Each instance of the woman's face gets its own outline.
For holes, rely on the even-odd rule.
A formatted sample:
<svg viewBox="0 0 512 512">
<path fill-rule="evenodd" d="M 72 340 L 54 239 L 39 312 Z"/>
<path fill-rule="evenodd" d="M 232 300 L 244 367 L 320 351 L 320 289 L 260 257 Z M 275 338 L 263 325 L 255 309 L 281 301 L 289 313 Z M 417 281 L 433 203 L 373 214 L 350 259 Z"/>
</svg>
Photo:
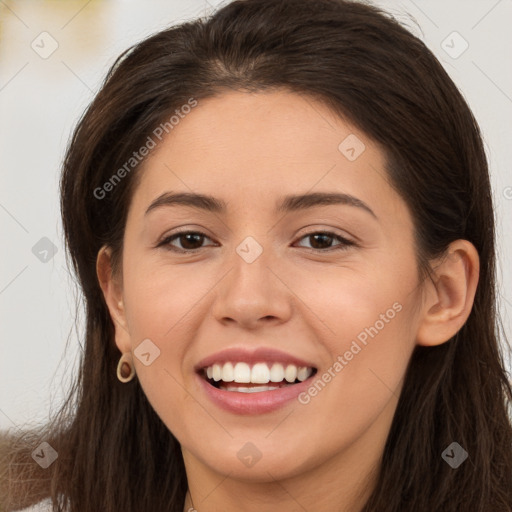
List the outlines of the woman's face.
<svg viewBox="0 0 512 512">
<path fill-rule="evenodd" d="M 382 153 L 365 135 L 333 115 L 324 105 L 290 92 L 257 93 L 230 92 L 198 103 L 149 154 L 129 210 L 124 242 L 121 291 L 123 328 L 116 327 L 116 342 L 122 352 L 133 351 L 137 376 L 153 408 L 181 444 L 187 467 L 258 481 L 296 476 L 319 467 L 344 467 L 339 461 L 346 461 L 347 476 L 358 472 L 363 460 L 378 460 L 392 421 L 407 364 L 415 344 L 420 296 L 411 217 L 406 205 L 388 183 Z M 218 387 L 208 383 L 202 369 L 209 366 Z M 171 202 L 171 194 L 188 194 L 189 202 Z M 197 233 L 172 237 L 179 232 Z"/>
</svg>

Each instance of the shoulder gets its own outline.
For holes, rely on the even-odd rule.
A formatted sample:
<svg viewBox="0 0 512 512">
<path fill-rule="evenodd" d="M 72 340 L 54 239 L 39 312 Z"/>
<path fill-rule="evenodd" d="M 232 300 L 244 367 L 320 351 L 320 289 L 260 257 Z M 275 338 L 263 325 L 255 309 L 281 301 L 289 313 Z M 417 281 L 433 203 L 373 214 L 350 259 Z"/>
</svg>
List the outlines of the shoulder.
<svg viewBox="0 0 512 512">
<path fill-rule="evenodd" d="M 36 504 L 22 510 L 16 511 L 19 512 L 50 512 L 52 511 L 52 507 L 51 500 L 48 499 Z"/>
</svg>

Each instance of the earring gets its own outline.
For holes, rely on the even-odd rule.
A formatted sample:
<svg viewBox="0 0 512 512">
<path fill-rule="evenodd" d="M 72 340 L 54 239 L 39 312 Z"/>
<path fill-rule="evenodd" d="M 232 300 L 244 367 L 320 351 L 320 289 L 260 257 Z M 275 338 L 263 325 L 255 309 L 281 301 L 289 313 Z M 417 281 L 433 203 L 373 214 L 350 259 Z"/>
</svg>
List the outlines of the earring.
<svg viewBox="0 0 512 512">
<path fill-rule="evenodd" d="M 118 363 L 117 370 L 117 377 L 121 382 L 126 383 L 130 381 L 134 378 L 135 374 L 135 369 L 132 363 L 131 356 L 127 353 L 123 353 Z"/>
</svg>

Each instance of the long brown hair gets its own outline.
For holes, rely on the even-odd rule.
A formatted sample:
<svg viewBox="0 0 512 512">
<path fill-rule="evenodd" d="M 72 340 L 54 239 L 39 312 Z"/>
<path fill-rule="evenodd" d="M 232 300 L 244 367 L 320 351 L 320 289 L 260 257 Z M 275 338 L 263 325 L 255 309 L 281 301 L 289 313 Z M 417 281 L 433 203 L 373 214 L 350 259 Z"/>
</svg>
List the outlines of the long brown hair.
<svg viewBox="0 0 512 512">
<path fill-rule="evenodd" d="M 377 484 L 362 512 L 434 511 L 512 512 L 512 428 L 508 408 L 512 402 L 512 389 L 505 370 L 498 314 L 496 310 L 495 225 L 488 169 L 479 127 L 457 87 L 425 44 L 379 8 L 360 2 L 340 0 L 236 0 L 207 17 L 168 28 L 133 46 L 120 56 L 110 70 L 101 89 L 77 125 L 66 153 L 61 182 L 61 210 L 68 252 L 83 293 L 86 318 L 85 342 L 75 383 L 64 406 L 49 424 L 39 430 L 11 436 L 5 439 L 2 487 L 5 509 L 12 510 L 51 495 L 55 510 L 90 512 L 183 511 L 187 481 L 179 443 L 150 406 L 137 380 L 122 385 L 115 376 L 120 353 L 114 342 L 113 325 L 96 276 L 96 254 L 105 243 L 111 247 L 118 271 L 127 212 L 138 177 L 138 164 L 103 195 L 97 192 L 172 113 L 193 98 L 198 102 L 228 89 L 251 91 L 283 89 L 320 101 L 383 146 L 389 182 L 406 202 L 414 219 L 418 266 L 424 278 L 431 274 L 429 261 L 443 254 L 452 240 L 467 239 L 476 247 L 480 258 L 480 275 L 473 308 L 467 322 L 450 341 L 435 347 L 415 347 L 386 444 Z M 58 459 L 46 470 L 41 469 L 29 455 L 44 440 L 58 452 Z M 455 440 L 468 452 L 468 459 L 455 470 L 440 455 Z"/>
</svg>

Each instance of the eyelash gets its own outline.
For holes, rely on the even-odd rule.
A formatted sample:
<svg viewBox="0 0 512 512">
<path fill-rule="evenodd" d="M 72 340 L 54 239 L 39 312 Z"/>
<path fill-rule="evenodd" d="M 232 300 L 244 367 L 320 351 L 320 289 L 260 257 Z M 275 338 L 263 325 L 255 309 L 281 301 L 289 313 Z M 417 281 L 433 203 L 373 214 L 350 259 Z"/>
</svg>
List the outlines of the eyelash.
<svg viewBox="0 0 512 512">
<path fill-rule="evenodd" d="M 320 253 L 342 250 L 346 250 L 352 246 L 356 247 L 358 244 L 332 232 L 326 231 L 313 231 L 302 236 L 299 240 L 316 235 L 327 235 L 342 243 L 333 248 L 323 249 L 317 249 L 311 248 L 312 251 Z M 156 247 L 166 246 L 166 249 L 174 252 L 192 254 L 196 253 L 205 247 L 201 247 L 196 249 L 179 249 L 169 244 L 180 237 L 191 234 L 203 236 L 209 239 L 209 237 L 203 233 L 198 231 L 181 231 L 167 237 L 162 240 Z"/>
</svg>

